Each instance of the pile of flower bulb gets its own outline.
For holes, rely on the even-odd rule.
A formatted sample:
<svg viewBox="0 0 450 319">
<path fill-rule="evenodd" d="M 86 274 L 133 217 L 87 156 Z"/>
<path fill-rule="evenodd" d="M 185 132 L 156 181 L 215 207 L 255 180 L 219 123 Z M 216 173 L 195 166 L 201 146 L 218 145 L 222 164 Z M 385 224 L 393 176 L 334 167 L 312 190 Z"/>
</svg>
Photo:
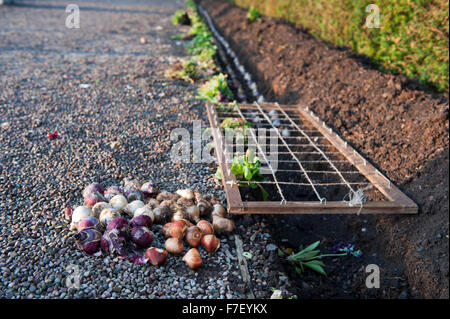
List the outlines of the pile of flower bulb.
<svg viewBox="0 0 450 319">
<path fill-rule="evenodd" d="M 93 183 L 87 186 L 82 192 L 84 201 L 83 205 L 75 208 L 65 207 L 65 216 L 70 222 L 70 229 L 76 231 L 75 239 L 78 247 L 90 256 L 100 256 L 102 252 L 129 259 L 138 265 L 149 264 L 156 266 L 162 265 L 167 261 L 169 254 L 177 255 L 183 252 L 185 242 L 191 248 L 184 256 L 182 260 L 192 269 L 198 269 L 202 264 L 202 258 L 197 247 L 202 246 L 208 254 L 216 252 L 220 246 L 220 241 L 215 235 L 230 235 L 234 229 L 234 223 L 226 217 L 226 211 L 222 205 L 213 199 L 207 200 L 201 194 L 190 189 L 179 189 L 175 194 L 159 190 L 151 181 L 141 184 L 137 181 L 125 179 L 122 186 L 111 186 L 105 189 L 101 183 Z M 151 246 L 155 235 L 151 230 L 153 224 L 163 224 L 161 232 L 166 238 L 164 249 Z M 206 220 L 209 216 L 210 221 Z"/>
</svg>

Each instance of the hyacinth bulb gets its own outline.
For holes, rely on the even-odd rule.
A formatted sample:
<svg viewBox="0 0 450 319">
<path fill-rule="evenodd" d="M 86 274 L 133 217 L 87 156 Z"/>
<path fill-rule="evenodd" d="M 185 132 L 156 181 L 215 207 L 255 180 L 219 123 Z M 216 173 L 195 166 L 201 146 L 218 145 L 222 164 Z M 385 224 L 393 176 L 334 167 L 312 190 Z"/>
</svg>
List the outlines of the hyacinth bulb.
<svg viewBox="0 0 450 319">
<path fill-rule="evenodd" d="M 133 218 L 130 223 L 130 225 L 131 227 L 144 226 L 148 228 L 150 228 L 151 227 L 153 222 L 150 216 L 143 214 Z"/>
<path fill-rule="evenodd" d="M 136 226 L 131 229 L 131 231 L 130 236 L 132 241 L 140 248 L 146 248 L 150 246 L 152 242 L 154 235 L 147 227 L 143 226 Z"/>
<path fill-rule="evenodd" d="M 127 206 L 128 202 L 124 195 L 115 195 L 114 198 L 113 196 L 109 202 L 109 203 L 112 207 L 114 209 L 118 211 L 121 211 Z"/>
<path fill-rule="evenodd" d="M 145 254 L 145 258 L 149 261 L 148 262 L 154 266 L 160 266 L 162 265 L 167 261 L 168 257 L 168 252 L 162 249 L 151 247 L 152 248 L 147 249 Z"/>
<path fill-rule="evenodd" d="M 73 230 L 75 230 L 76 229 L 79 222 L 92 214 L 92 210 L 89 207 L 85 206 L 79 206 L 73 211 L 72 216 L 72 220 L 70 229 Z"/>
<path fill-rule="evenodd" d="M 155 215 L 152 210 L 148 207 L 144 206 L 144 207 L 139 208 L 135 210 L 134 214 L 134 218 L 135 217 L 142 215 L 146 215 L 152 219 L 152 223 L 155 219 Z"/>
<path fill-rule="evenodd" d="M 121 217 L 120 213 L 117 211 L 113 209 L 109 209 L 107 208 L 102 211 L 99 217 L 100 222 L 106 227 L 110 222 L 116 218 Z"/>
<path fill-rule="evenodd" d="M 130 231 L 130 227 L 128 222 L 127 219 L 126 219 L 122 217 L 116 217 L 109 222 L 106 229 L 108 230 L 117 229 L 122 235 L 126 237 L 129 233 Z"/>
<path fill-rule="evenodd" d="M 99 218 L 101 213 L 103 210 L 108 208 L 112 208 L 112 207 L 109 203 L 105 202 L 97 202 L 92 208 L 92 215 L 97 218 Z"/>
<path fill-rule="evenodd" d="M 81 231 L 75 235 L 76 245 L 87 254 L 91 256 L 97 256 L 101 254 L 100 249 L 101 240 L 102 236 L 100 232 L 92 228 L 88 228 Z"/>
<path fill-rule="evenodd" d="M 78 232 L 80 232 L 85 229 L 91 228 L 100 231 L 102 230 L 102 225 L 101 225 L 99 220 L 93 216 L 88 216 L 82 220 L 77 224 L 77 228 Z"/>
<path fill-rule="evenodd" d="M 101 239 L 101 248 L 106 252 L 112 254 L 117 254 L 121 256 L 125 256 L 126 254 L 126 238 L 122 235 L 118 229 L 113 229 L 109 230 L 106 230 Z"/>
<path fill-rule="evenodd" d="M 143 199 L 142 193 L 140 192 L 139 188 L 137 188 L 131 185 L 127 185 L 123 187 L 124 195 L 127 199 L 128 201 L 141 200 Z"/>
<path fill-rule="evenodd" d="M 105 193 L 104 192 L 104 186 L 99 183 L 92 183 L 87 186 L 86 186 L 82 192 L 83 198 L 87 196 L 88 194 L 92 193 L 97 192 L 101 194 Z"/>
<path fill-rule="evenodd" d="M 148 197 L 158 193 L 159 189 L 157 186 L 156 186 L 151 182 L 147 182 L 143 184 L 140 189 L 141 193 Z"/>
<path fill-rule="evenodd" d="M 124 188 L 127 187 L 131 187 L 136 189 L 140 189 L 141 188 L 141 184 L 138 180 L 134 179 L 124 179 Z"/>
<path fill-rule="evenodd" d="M 95 204 L 106 201 L 106 200 L 100 192 L 93 192 L 86 194 L 86 196 L 84 198 L 84 205 L 92 208 Z"/>
<path fill-rule="evenodd" d="M 124 209 L 125 213 L 132 217 L 134 216 L 134 212 L 139 208 L 144 207 L 145 203 L 140 200 L 136 200 L 129 203 L 128 203 Z"/>
<path fill-rule="evenodd" d="M 119 195 L 123 195 L 123 191 L 121 187 L 117 186 L 111 186 L 107 188 L 104 193 L 104 198 L 105 196 L 106 200 L 110 201 L 114 196 Z"/>
</svg>

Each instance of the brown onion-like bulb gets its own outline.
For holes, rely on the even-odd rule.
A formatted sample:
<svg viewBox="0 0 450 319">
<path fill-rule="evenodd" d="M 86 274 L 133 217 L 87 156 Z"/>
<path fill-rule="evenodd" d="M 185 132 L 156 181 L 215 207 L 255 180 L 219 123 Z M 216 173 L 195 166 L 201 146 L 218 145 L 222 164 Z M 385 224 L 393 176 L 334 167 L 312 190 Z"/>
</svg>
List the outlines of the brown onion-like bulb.
<svg viewBox="0 0 450 319">
<path fill-rule="evenodd" d="M 186 240 L 191 247 L 197 247 L 200 243 L 201 239 L 203 235 L 202 231 L 199 227 L 195 226 L 190 226 L 192 227 L 187 228 L 186 235 Z"/>
<path fill-rule="evenodd" d="M 184 207 L 188 207 L 194 205 L 194 202 L 192 200 L 188 200 L 182 197 L 178 198 L 176 202 L 177 204 L 182 206 Z"/>
<path fill-rule="evenodd" d="M 227 235 L 231 234 L 234 230 L 235 227 L 233 221 L 229 219 L 214 215 L 213 218 L 213 224 L 214 232 L 217 234 L 223 234 Z"/>
<path fill-rule="evenodd" d="M 186 219 L 181 219 L 181 221 L 183 221 L 187 227 L 195 226 L 194 225 L 194 224 L 188 220 Z"/>
<path fill-rule="evenodd" d="M 188 267 L 192 269 L 196 269 L 202 266 L 202 259 L 200 253 L 197 248 L 191 248 L 185 255 L 182 259 L 188 266 Z"/>
<path fill-rule="evenodd" d="M 184 247 L 183 242 L 181 239 L 173 237 L 169 238 L 168 238 L 165 243 L 165 247 L 168 252 L 172 254 L 178 254 L 182 253 Z"/>
<path fill-rule="evenodd" d="M 201 242 L 202 245 L 208 253 L 213 253 L 217 251 L 220 246 L 220 240 L 216 237 L 213 235 L 206 235 L 202 237 Z"/>
<path fill-rule="evenodd" d="M 147 261 L 154 266 L 160 266 L 164 264 L 167 260 L 168 258 L 168 252 L 165 250 L 153 247 L 150 248 L 145 251 L 145 258 L 149 260 Z"/>
<path fill-rule="evenodd" d="M 197 223 L 197 227 L 199 227 L 202 231 L 204 236 L 207 235 L 212 235 L 214 234 L 214 230 L 212 224 L 205 220 L 201 220 Z"/>
<path fill-rule="evenodd" d="M 173 223 L 169 223 L 165 224 L 161 230 L 161 231 L 165 236 L 166 238 L 173 237 L 179 238 L 181 239 L 184 237 L 187 227 L 184 223 L 180 224 L 181 223 L 171 222 Z"/>
<path fill-rule="evenodd" d="M 161 202 L 165 200 L 174 200 L 176 197 L 177 196 L 173 194 L 168 192 L 162 192 L 157 195 L 156 200 L 159 200 L 157 201 Z"/>
<path fill-rule="evenodd" d="M 212 217 L 217 216 L 221 217 L 225 217 L 226 215 L 226 211 L 224 207 L 220 204 L 216 204 L 213 206 L 213 210 L 211 214 Z"/>
<path fill-rule="evenodd" d="M 176 222 L 174 221 L 185 219 L 185 212 L 182 210 L 177 210 L 174 214 L 171 219 L 172 222 Z"/>
<path fill-rule="evenodd" d="M 194 205 L 193 206 L 187 207 L 185 210 L 187 216 L 189 220 L 190 220 L 197 223 L 200 219 L 200 208 Z"/>
<path fill-rule="evenodd" d="M 181 190 L 177 190 L 176 194 L 188 200 L 193 200 L 195 196 L 194 191 L 191 189 L 179 189 Z"/>
</svg>

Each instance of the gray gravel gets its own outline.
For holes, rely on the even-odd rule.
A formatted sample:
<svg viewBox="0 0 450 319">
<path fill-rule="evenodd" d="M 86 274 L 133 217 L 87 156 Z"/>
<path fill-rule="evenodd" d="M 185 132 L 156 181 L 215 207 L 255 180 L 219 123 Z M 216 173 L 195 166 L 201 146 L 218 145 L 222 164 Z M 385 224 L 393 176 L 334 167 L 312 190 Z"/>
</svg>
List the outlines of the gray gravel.
<svg viewBox="0 0 450 319">
<path fill-rule="evenodd" d="M 178 31 L 170 23 L 170 15 L 181 6 L 181 1 L 79 1 L 81 12 L 81 30 L 65 29 L 65 1 L 41 1 L 33 4 L 0 8 L 0 124 L 0 199 L 0 298 L 82 298 L 93 297 L 116 298 L 235 298 L 241 295 L 234 290 L 234 281 L 239 282 L 240 278 L 237 262 L 229 259 L 228 254 L 235 257 L 234 241 L 222 237 L 222 248 L 215 256 L 208 256 L 203 252 L 205 266 L 197 272 L 190 271 L 179 258 L 170 258 L 165 267 L 137 266 L 111 256 L 89 257 L 77 249 L 61 212 L 67 204 L 76 205 L 81 202 L 81 191 L 88 182 L 101 181 L 107 185 L 118 184 L 125 176 L 145 181 L 151 177 L 164 189 L 171 190 L 189 186 L 205 194 L 213 194 L 223 201 L 223 193 L 212 177 L 215 165 L 176 164 L 169 161 L 170 133 L 173 128 L 181 127 L 192 128 L 191 120 L 198 119 L 206 124 L 203 108 L 195 99 L 195 88 L 191 85 L 164 79 L 163 73 L 171 59 L 184 53 L 169 37 Z M 77 289 L 65 287 L 70 265 L 78 265 L 81 287 Z M 57 127 L 61 138 L 51 141 L 46 136 Z M 121 145 L 113 150 L 109 145 L 119 140 Z M 140 44 L 140 37 L 146 37 L 148 44 Z M 160 237 L 154 246 L 162 247 L 163 243 Z"/>
<path fill-rule="evenodd" d="M 179 257 L 171 257 L 164 267 L 137 266 L 113 256 L 89 257 L 77 249 L 62 212 L 66 205 L 79 205 L 82 200 L 81 190 L 90 182 L 102 182 L 106 185 L 118 184 L 125 178 L 156 181 L 162 189 L 173 191 L 182 187 L 191 187 L 205 195 L 212 195 L 224 202 L 222 187 L 213 178 L 216 164 L 171 163 L 168 152 L 171 148 L 170 133 L 174 128 L 184 127 L 192 131 L 192 120 L 201 120 L 204 127 L 208 126 L 203 104 L 195 99 L 195 86 L 164 78 L 163 74 L 170 62 L 186 54 L 181 46 L 169 38 L 180 31 L 169 23 L 174 11 L 183 6 L 183 1 L 78 1 L 81 11 L 81 29 L 66 29 L 65 1 L 17 2 L 21 5 L 0 7 L 0 166 L 0 298 L 243 298 L 249 288 L 242 282 L 233 237 L 221 237 L 221 249 L 214 256 L 201 251 L 205 265 L 196 272 L 189 270 Z M 279 287 L 278 272 L 268 268 L 267 259 L 275 264 L 276 251 L 264 252 L 271 239 L 260 224 L 252 221 L 248 226 L 240 225 L 239 231 L 244 238 L 244 250 L 254 252 L 254 258 L 248 262 L 256 297 L 269 297 L 271 286 Z M 78 268 L 80 288 L 68 288 L 66 281 L 70 276 L 70 267 Z M 46 136 L 56 128 L 61 136 L 51 141 Z M 163 247 L 163 240 L 159 235 L 153 246 Z M 140 37 L 147 38 L 147 44 L 140 44 Z M 111 144 L 118 141 L 121 145 L 111 149 Z M 288 288 L 288 284 L 281 282 L 282 288 Z M 152 230 L 158 234 L 159 225 Z"/>
</svg>

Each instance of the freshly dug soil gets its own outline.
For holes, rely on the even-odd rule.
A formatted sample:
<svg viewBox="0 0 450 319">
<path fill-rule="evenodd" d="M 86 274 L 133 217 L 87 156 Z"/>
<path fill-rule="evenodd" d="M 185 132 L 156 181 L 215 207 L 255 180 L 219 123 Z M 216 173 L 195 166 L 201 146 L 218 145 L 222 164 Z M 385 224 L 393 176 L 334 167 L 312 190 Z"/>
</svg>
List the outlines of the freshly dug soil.
<svg viewBox="0 0 450 319">
<path fill-rule="evenodd" d="M 329 277 L 325 279 L 309 273 L 298 279 L 297 293 L 299 297 L 400 297 L 448 298 L 448 252 L 448 145 L 449 111 L 448 94 L 435 94 L 424 89 L 414 80 L 380 72 L 373 67 L 367 57 L 355 54 L 350 49 L 327 44 L 313 37 L 301 28 L 278 19 L 264 17 L 250 25 L 246 17 L 247 12 L 225 1 L 203 0 L 199 2 L 211 16 L 218 30 L 227 40 L 238 56 L 240 61 L 252 75 L 265 99 L 283 104 L 302 104 L 307 105 L 398 186 L 420 206 L 420 214 L 412 216 L 276 216 L 268 217 L 274 236 L 287 246 L 306 244 L 318 239 L 322 240 L 322 247 L 329 247 L 341 240 L 353 240 L 364 253 L 363 259 L 357 261 L 341 258 L 326 263 Z M 381 289 L 366 289 L 364 267 L 370 263 L 379 264 L 381 271 Z M 286 271 L 290 271 L 291 266 L 286 264 Z"/>
</svg>

